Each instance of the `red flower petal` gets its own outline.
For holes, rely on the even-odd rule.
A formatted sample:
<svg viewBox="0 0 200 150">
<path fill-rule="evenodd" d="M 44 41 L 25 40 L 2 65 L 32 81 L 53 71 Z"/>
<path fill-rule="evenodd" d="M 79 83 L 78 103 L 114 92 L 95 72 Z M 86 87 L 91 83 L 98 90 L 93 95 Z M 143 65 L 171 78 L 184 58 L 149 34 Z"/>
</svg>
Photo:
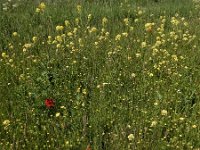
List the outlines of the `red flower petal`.
<svg viewBox="0 0 200 150">
<path fill-rule="evenodd" d="M 45 102 L 46 107 L 49 108 L 53 108 L 55 105 L 55 103 L 53 99 L 46 99 Z"/>
</svg>

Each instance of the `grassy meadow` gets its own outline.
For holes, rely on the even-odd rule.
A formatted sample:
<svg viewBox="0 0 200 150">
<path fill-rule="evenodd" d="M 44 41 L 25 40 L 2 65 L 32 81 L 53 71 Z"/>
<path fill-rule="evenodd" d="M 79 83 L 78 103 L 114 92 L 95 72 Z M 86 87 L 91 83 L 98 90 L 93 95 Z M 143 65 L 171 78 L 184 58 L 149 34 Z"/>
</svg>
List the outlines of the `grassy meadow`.
<svg viewBox="0 0 200 150">
<path fill-rule="evenodd" d="M 87 150 L 194 150 L 200 150 L 200 23 L 200 0 L 149 0 L 41 0 L 0 0 L 0 150 Z M 51 108 L 45 101 L 49 99 L 53 101 Z"/>
</svg>

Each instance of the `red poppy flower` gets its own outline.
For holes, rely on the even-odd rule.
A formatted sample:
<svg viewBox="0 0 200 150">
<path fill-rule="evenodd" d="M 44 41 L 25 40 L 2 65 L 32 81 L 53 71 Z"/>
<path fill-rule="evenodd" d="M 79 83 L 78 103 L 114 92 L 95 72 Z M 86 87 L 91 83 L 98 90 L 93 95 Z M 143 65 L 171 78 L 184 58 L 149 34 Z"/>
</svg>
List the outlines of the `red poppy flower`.
<svg viewBox="0 0 200 150">
<path fill-rule="evenodd" d="M 46 99 L 45 102 L 46 107 L 49 108 L 53 108 L 55 105 L 55 103 L 53 99 Z"/>
</svg>

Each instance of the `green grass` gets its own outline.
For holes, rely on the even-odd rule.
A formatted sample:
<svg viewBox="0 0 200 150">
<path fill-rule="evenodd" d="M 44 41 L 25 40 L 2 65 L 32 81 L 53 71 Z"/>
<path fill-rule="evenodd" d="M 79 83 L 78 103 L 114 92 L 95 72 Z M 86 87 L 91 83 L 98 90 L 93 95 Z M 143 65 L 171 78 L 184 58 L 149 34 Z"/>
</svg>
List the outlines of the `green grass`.
<svg viewBox="0 0 200 150">
<path fill-rule="evenodd" d="M 200 52 L 199 45 L 199 10 L 195 9 L 196 4 L 189 0 L 161 0 L 157 3 L 153 0 L 119 1 L 110 0 L 106 1 L 89 0 L 85 1 L 75 0 L 44 1 L 46 7 L 43 12 L 37 13 L 36 9 L 41 2 L 17 1 L 17 8 L 11 6 L 16 3 L 12 1 L 6 5 L 2 5 L 6 2 L 1 0 L 0 11 L 0 92 L 0 149 L 55 149 L 84 150 L 90 145 L 91 149 L 97 150 L 158 149 L 200 149 L 199 134 L 200 105 L 199 98 L 200 94 L 199 77 Z M 44 103 L 47 98 L 53 99 L 56 103 L 55 108 L 47 109 Z M 57 31 L 56 26 L 64 26 L 63 30 Z M 107 17 L 107 22 L 102 24 L 103 17 Z M 81 5 L 81 13 L 77 9 L 77 5 Z M 65 25 L 65 21 L 69 21 L 70 25 Z M 128 25 L 124 22 L 128 17 Z M 91 13 L 91 19 L 87 18 Z"/>
</svg>

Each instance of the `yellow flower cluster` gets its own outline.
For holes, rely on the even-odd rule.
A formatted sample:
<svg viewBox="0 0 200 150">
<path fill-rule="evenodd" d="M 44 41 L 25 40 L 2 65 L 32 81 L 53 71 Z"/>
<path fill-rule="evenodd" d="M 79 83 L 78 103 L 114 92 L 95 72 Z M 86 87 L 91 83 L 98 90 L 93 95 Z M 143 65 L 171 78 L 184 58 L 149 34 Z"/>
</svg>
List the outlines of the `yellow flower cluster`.
<svg viewBox="0 0 200 150">
<path fill-rule="evenodd" d="M 43 2 L 41 2 L 36 9 L 36 13 L 44 12 L 44 11 L 46 7 L 45 3 Z"/>
<path fill-rule="evenodd" d="M 200 10 L 200 0 L 193 0 L 194 6 L 195 4 L 195 9 L 198 10 Z"/>
<path fill-rule="evenodd" d="M 171 20 L 171 22 L 172 24 L 177 26 L 180 22 L 176 17 L 172 17 Z"/>
</svg>

